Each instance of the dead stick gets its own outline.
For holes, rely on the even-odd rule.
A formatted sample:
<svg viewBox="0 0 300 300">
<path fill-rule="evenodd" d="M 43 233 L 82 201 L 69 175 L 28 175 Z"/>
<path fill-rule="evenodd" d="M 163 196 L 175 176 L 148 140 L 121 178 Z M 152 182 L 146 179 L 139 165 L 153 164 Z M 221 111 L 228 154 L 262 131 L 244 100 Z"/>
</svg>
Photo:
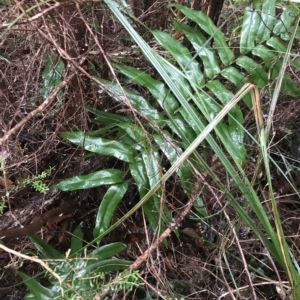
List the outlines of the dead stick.
<svg viewBox="0 0 300 300">
<path fill-rule="evenodd" d="M 145 251 L 142 255 L 138 257 L 135 261 L 129 268 L 133 270 L 138 268 L 148 257 L 163 241 L 166 238 L 170 235 L 172 231 L 176 230 L 180 225 L 182 221 L 191 209 L 193 205 L 194 202 L 199 195 L 201 187 L 200 181 L 198 181 L 195 185 L 195 187 L 188 202 L 185 207 L 181 212 L 179 215 L 169 226 L 161 235 L 161 236 L 157 238 L 150 248 Z"/>
<path fill-rule="evenodd" d="M 1 244 L 0 245 L 0 249 L 4 250 L 5 251 L 21 258 L 35 262 L 39 264 L 51 274 L 52 274 L 52 276 L 56 278 L 61 285 L 63 281 L 63 279 L 56 273 L 42 260 L 38 258 L 26 255 L 9 248 Z"/>
</svg>

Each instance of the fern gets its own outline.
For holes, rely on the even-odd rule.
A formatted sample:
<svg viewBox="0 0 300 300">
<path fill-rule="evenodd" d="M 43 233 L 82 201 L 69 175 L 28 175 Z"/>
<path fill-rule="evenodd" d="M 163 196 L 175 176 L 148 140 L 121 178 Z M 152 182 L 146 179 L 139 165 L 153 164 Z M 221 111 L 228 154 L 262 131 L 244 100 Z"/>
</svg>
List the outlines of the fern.
<svg viewBox="0 0 300 300">
<path fill-rule="evenodd" d="M 167 118 L 147 100 L 140 95 L 125 89 L 126 95 L 135 109 L 151 122 L 143 129 L 128 119 L 92 109 L 86 108 L 97 116 L 96 121 L 107 125 L 101 132 L 116 130 L 120 142 L 99 138 L 96 133 L 64 133 L 65 138 L 89 151 L 100 154 L 114 156 L 129 163 L 132 176 L 139 188 L 141 198 L 161 179 L 162 171 L 159 167 L 160 155 L 158 149 L 166 155 L 171 163 L 175 162 L 183 151 L 189 146 L 206 126 L 234 96 L 234 93 L 250 80 L 261 88 L 269 87 L 272 91 L 271 79 L 275 79 L 280 71 L 280 65 L 283 59 L 282 55 L 287 48 L 284 39 L 291 28 L 290 14 L 284 12 L 284 16 L 277 20 L 272 15 L 275 8 L 275 1 L 266 1 L 261 8 L 261 13 L 249 7 L 245 13 L 241 32 L 240 55 L 235 55 L 227 43 L 223 34 L 203 12 L 195 11 L 180 5 L 173 5 L 188 18 L 196 23 L 200 28 L 193 28 L 175 21 L 176 30 L 182 30 L 198 55 L 197 60 L 192 56 L 191 51 L 164 31 L 154 31 L 153 35 L 160 44 L 173 58 L 167 60 L 155 54 L 144 51 L 147 57 L 158 64 L 166 76 L 166 82 L 171 82 L 169 87 L 142 71 L 123 65 L 117 65 L 118 70 L 131 81 L 148 89 L 151 94 L 167 115 Z M 246 155 L 244 143 L 243 113 L 237 105 L 230 112 L 228 118 L 223 120 L 215 129 L 225 148 L 231 155 L 238 166 L 244 166 Z M 162 230 L 169 224 L 170 216 L 166 207 L 160 205 L 160 196 L 154 195 L 144 208 L 151 225 L 156 230 L 159 210 L 165 214 Z M 191 191 L 192 170 L 184 163 L 177 172 L 188 195 Z M 124 102 L 124 92 L 117 84 L 101 79 L 107 86 L 110 94 L 117 102 Z M 289 75 L 285 74 L 282 87 L 283 91 L 292 96 L 298 96 L 300 92 L 293 82 Z M 200 172 L 206 163 L 202 158 L 200 152 L 194 151 L 194 162 Z M 250 95 L 246 95 L 243 100 L 250 109 L 252 105 Z M 286 21 L 288 15 L 289 21 L 284 30 L 278 28 L 278 24 Z M 147 47 L 138 35 L 136 39 L 141 49 Z M 152 144 L 149 150 L 149 138 L 153 138 L 157 145 Z M 170 137 L 173 133 L 178 137 L 179 144 Z M 216 141 L 207 139 L 214 150 Z M 229 82 L 235 86 L 234 91 L 228 89 Z M 206 42 L 209 38 L 213 39 L 213 47 Z M 124 25 L 131 29 L 130 24 L 124 19 Z M 261 59 L 260 63 L 253 59 L 255 55 Z M 194 100 L 192 105 L 186 100 L 190 98 Z M 206 211 L 201 208 L 201 214 L 206 215 Z M 111 10 L 116 9 L 112 1 Z M 63 190 L 69 190 L 67 185 Z M 161 127 L 162 131 L 156 129 Z"/>
<path fill-rule="evenodd" d="M 123 104 L 128 100 L 140 115 L 149 121 L 141 127 L 134 119 L 122 117 L 87 107 L 89 111 L 95 115 L 95 121 L 105 126 L 99 131 L 87 133 L 64 133 L 66 138 L 89 151 L 100 154 L 114 156 L 129 163 L 130 173 L 138 188 L 141 199 L 147 196 L 149 190 L 155 189 L 156 193 L 142 206 L 153 229 L 158 233 L 165 229 L 171 222 L 171 213 L 164 203 L 162 186 L 157 190 L 157 184 L 162 178 L 164 171 L 160 168 L 161 152 L 165 155 L 172 166 L 181 159 L 181 154 L 194 142 L 197 137 L 245 83 L 252 82 L 261 89 L 268 89 L 272 95 L 275 87 L 275 81 L 280 74 L 285 53 L 288 49 L 287 42 L 295 28 L 292 8 L 283 11 L 280 18 L 275 18 L 275 1 L 254 1 L 253 7 L 248 7 L 244 15 L 238 54 L 234 53 L 222 33 L 204 13 L 179 5 L 173 6 L 198 25 L 197 29 L 175 21 L 176 30 L 182 30 L 194 49 L 194 53 L 166 32 L 158 31 L 152 32 L 157 41 L 170 55 L 166 58 L 154 53 L 147 43 L 138 34 L 119 10 L 116 2 L 107 0 L 107 5 L 130 34 L 145 56 L 159 73 L 163 80 L 159 81 L 143 71 L 123 65 L 116 65 L 119 71 L 131 82 L 148 90 L 157 105 L 135 92 L 120 88 L 117 84 L 101 79 L 107 86 L 107 93 L 116 101 Z M 202 172 L 206 169 L 214 178 L 218 187 L 226 196 L 236 211 L 262 241 L 273 257 L 282 267 L 290 269 L 294 277 L 291 284 L 295 286 L 299 283 L 293 265 L 289 263 L 280 248 L 280 242 L 257 195 L 246 177 L 243 167 L 247 157 L 244 141 L 243 114 L 241 109 L 237 104 L 230 112 L 215 128 L 215 132 L 222 145 L 221 147 L 211 135 L 207 135 L 206 141 L 201 145 L 210 145 L 229 175 L 261 222 L 266 234 L 262 232 L 241 205 L 216 177 L 205 161 L 199 148 L 195 150 L 189 159 L 193 164 L 193 169 L 184 159 L 176 172 L 187 195 L 191 194 L 194 171 Z M 299 96 L 300 92 L 288 74 L 284 74 L 281 89 L 287 94 L 293 97 Z M 208 214 L 200 197 L 196 201 L 195 210 L 204 217 Z M 110 152 L 105 148 L 105 144 L 109 143 L 109 139 L 104 139 L 112 130 L 116 133 L 118 141 L 110 140 Z M 251 96 L 247 94 L 243 99 L 246 106 L 252 108 Z M 123 148 L 132 159 L 125 159 Z M 292 62 L 292 67 L 299 68 L 296 62 Z M 228 158 L 228 153 L 232 159 L 232 163 Z M 196 53 L 197 59 L 192 56 Z"/>
</svg>

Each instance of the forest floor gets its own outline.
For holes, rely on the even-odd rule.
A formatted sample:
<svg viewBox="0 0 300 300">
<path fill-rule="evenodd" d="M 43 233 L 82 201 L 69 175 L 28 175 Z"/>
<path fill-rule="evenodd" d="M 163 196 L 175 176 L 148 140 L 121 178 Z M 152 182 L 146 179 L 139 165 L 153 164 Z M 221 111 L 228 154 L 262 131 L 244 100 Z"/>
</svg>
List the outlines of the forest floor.
<svg viewBox="0 0 300 300">
<path fill-rule="evenodd" d="M 99 204 L 106 191 L 106 187 L 70 192 L 61 192 L 53 188 L 56 183 L 73 176 L 85 174 L 105 168 L 127 168 L 126 164 L 110 157 L 99 156 L 86 157 L 84 150 L 65 140 L 62 136 L 62 132 L 79 130 L 85 132 L 98 129 L 84 106 L 88 105 L 99 110 L 122 113 L 123 107 L 98 89 L 86 74 L 93 71 L 88 68 L 91 64 L 101 71 L 102 78 L 113 79 L 111 72 L 104 58 L 94 45 L 88 44 L 89 36 L 85 22 L 78 15 L 76 5 L 67 5 L 48 11 L 46 19 L 32 13 L 30 21 L 19 22 L 14 26 L 0 26 L 0 33 L 5 32 L 0 43 L 0 126 L 2 134 L 10 132 L 10 136 L 2 144 L 0 150 L 1 163 L 0 196 L 3 213 L 0 217 L 0 233 L 10 227 L 28 224 L 33 217 L 59 207 L 66 202 L 74 204 L 75 211 L 66 218 L 57 222 L 56 216 L 50 214 L 43 222 L 47 225 L 17 232 L 23 235 L 36 233 L 60 251 L 65 252 L 69 248 L 70 234 L 77 225 L 81 224 L 85 241 L 91 241 L 95 218 Z M 231 239 L 222 229 L 219 217 L 215 216 L 209 223 L 200 224 L 191 218 L 186 218 L 179 229 L 180 235 L 172 234 L 167 242 L 168 248 L 162 246 L 140 270 L 145 281 L 166 295 L 180 295 L 185 299 L 221 299 L 232 299 L 223 278 L 233 276 L 246 289 L 241 289 L 239 299 L 249 299 L 249 290 L 243 264 L 233 256 L 237 253 L 236 245 L 232 246 L 229 257 L 230 273 L 226 266 L 220 264 L 220 251 L 226 238 Z M 292 177 L 294 187 L 300 187 L 299 173 L 300 143 L 300 100 L 282 95 L 278 104 L 272 130 L 274 134 L 274 148 L 270 150 L 278 162 L 280 155 L 293 160 L 293 164 L 285 167 Z M 83 6 L 82 13 L 88 21 L 95 18 L 99 27 L 99 40 L 108 59 L 117 62 L 129 61 L 131 66 L 155 73 L 139 51 L 135 50 L 125 31 L 113 18 L 107 10 L 95 3 L 89 7 Z M 299 229 L 300 204 L 297 193 L 275 170 L 273 175 L 275 192 L 278 196 L 278 207 L 286 235 L 295 249 L 300 248 Z M 39 266 L 29 261 L 22 260 L 0 250 L 0 299 L 23 299 L 26 289 L 14 272 L 17 268 L 31 277 L 41 271 Z M 133 261 L 148 248 L 142 211 L 140 210 L 105 239 L 104 243 L 119 241 L 128 245 L 127 250 L 120 255 Z M 53 99 L 46 109 L 41 110 L 24 122 L 33 110 L 40 106 L 51 92 L 51 87 L 43 86 L 43 80 L 53 65 L 59 63 L 50 51 L 60 54 L 63 59 L 64 67 L 68 68 L 69 61 L 76 61 L 77 67 L 63 88 Z M 146 23 L 149 27 L 172 31 L 172 19 L 177 17 L 174 11 L 164 3 L 154 2 L 147 14 L 139 15 L 141 21 Z M 246 226 L 240 226 L 240 244 L 248 260 L 253 256 L 265 258 L 261 243 Z M 267 285 L 265 278 L 255 277 L 254 284 L 260 299 L 281 299 L 274 285 Z M 117 211 L 115 219 L 126 213 L 138 199 L 136 187 L 132 184 Z M 143 286 L 130 293 L 115 295 L 116 299 L 163 299 Z M 11 20 L 31 5 L 27 4 L 5 8 L 0 2 L 0 23 Z M 167 190 L 171 199 L 180 199 L 181 203 L 188 200 L 175 178 L 168 184 Z M 34 249 L 26 235 L 9 241 L 7 245 L 21 252 Z M 277 281 L 280 270 L 267 266 L 264 272 L 267 277 Z M 232 12 L 233 7 L 225 5 L 219 22 Z M 253 116 L 251 112 L 245 117 L 245 125 L 253 126 Z M 145 39 L 152 44 L 149 32 L 140 27 Z M 264 176 L 262 174 L 261 185 L 256 187 L 264 193 Z M 45 34 L 45 27 L 53 33 L 53 37 Z M 69 208 L 63 207 L 61 213 L 69 212 Z M 268 106 L 268 100 L 265 96 L 263 106 Z M 235 26 L 239 25 L 239 18 L 237 14 Z M 233 40 L 237 37 L 227 36 Z M 62 46 L 58 50 L 57 43 Z"/>
</svg>

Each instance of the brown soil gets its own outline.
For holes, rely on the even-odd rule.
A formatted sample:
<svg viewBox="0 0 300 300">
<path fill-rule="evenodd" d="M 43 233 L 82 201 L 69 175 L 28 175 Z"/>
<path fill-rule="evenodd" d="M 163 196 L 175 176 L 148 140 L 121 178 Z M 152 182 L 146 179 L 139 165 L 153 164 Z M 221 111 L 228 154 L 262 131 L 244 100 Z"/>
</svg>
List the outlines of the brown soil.
<svg viewBox="0 0 300 300">
<path fill-rule="evenodd" d="M 7 238 L 9 246 L 20 251 L 34 248 L 25 235 L 36 233 L 61 252 L 68 250 L 70 239 L 70 232 L 82 221 L 86 241 L 90 241 L 98 206 L 106 191 L 105 187 L 67 193 L 58 191 L 54 185 L 64 179 L 77 175 L 87 174 L 100 169 L 117 167 L 126 169 L 126 165 L 112 158 L 97 156 L 85 157 L 84 152 L 62 138 L 61 132 L 76 130 L 89 131 L 96 129 L 91 117 L 83 107 L 87 105 L 111 112 L 117 112 L 127 108 L 115 103 L 107 96 L 100 94 L 92 74 L 91 63 L 104 78 L 112 81 L 113 75 L 103 56 L 96 46 L 96 42 L 88 30 L 87 23 L 92 17 L 99 26 L 97 38 L 108 59 L 116 63 L 121 58 L 129 58 L 132 66 L 149 70 L 149 65 L 133 47 L 133 42 L 125 38 L 126 32 L 114 19 L 103 4 L 87 2 L 81 5 L 58 2 L 58 8 L 51 9 L 46 5 L 29 12 L 13 27 L 0 25 L 0 33 L 4 33 L 0 46 L 0 56 L 4 54 L 9 57 L 10 62 L 0 59 L 0 125 L 3 135 L 13 129 L 17 128 L 1 146 L 0 155 L 6 159 L 0 180 L 0 195 L 7 203 L 0 221 L 0 235 Z M 233 276 L 239 279 L 240 286 L 247 286 L 246 276 L 241 276 L 244 266 L 233 257 L 238 255 L 236 243 L 228 246 L 231 239 L 226 228 L 223 215 L 215 214 L 221 209 L 209 190 L 206 195 L 207 208 L 214 218 L 207 223 L 200 224 L 189 217 L 184 220 L 179 230 L 180 236 L 173 233 L 167 241 L 168 249 L 161 247 L 140 269 L 145 281 L 162 291 L 180 295 L 186 299 L 215 299 L 227 287 L 223 277 L 231 278 L 228 269 L 220 259 L 220 248 L 229 246 L 228 262 L 234 272 Z M 279 153 L 299 161 L 300 156 L 299 113 L 299 100 L 287 99 L 280 102 L 278 108 L 279 113 L 274 123 L 275 140 L 274 157 Z M 285 179 L 274 170 L 274 186 L 278 195 L 278 205 L 285 232 L 296 253 L 300 246 L 299 233 L 299 199 Z M 23 299 L 26 290 L 13 271 L 18 268 L 31 277 L 41 271 L 37 265 L 29 262 L 22 263 L 1 250 L 0 255 L 0 299 Z M 151 230 L 145 232 L 142 213 L 140 211 L 112 234 L 105 241 L 122 241 L 129 245 L 123 258 L 134 260 L 148 248 L 147 239 L 152 238 Z M 44 109 L 37 113 L 26 122 L 20 123 L 45 100 L 41 91 L 45 63 L 49 58 L 50 49 L 62 58 L 65 67 L 68 71 L 65 84 Z M 165 2 L 144 1 L 144 6 L 133 0 L 134 14 L 150 28 L 171 29 L 171 19 L 177 15 Z M 253 255 L 265 260 L 262 245 L 246 225 L 240 224 L 238 235 L 247 261 L 252 261 Z M 174 212 L 188 201 L 176 177 L 167 183 L 168 200 Z M 38 193 L 29 185 L 23 187 L 20 183 L 23 179 L 40 174 L 50 166 L 56 169 L 44 180 L 50 190 L 45 194 Z M 36 2 L 26 1 L 7 9 L 0 8 L 1 25 L 12 21 Z M 138 198 L 136 187 L 131 185 L 117 213 L 116 218 L 129 210 Z M 279 299 L 277 291 L 257 279 L 257 291 L 262 299 Z M 120 294 L 117 299 L 145 299 L 149 289 L 142 287 L 129 294 Z M 289 173 L 296 186 L 300 186 L 299 164 L 296 160 Z M 268 261 L 263 272 L 272 279 L 277 280 L 277 275 L 272 264 Z M 149 32 L 137 24 L 137 29 L 146 39 L 150 39 Z M 212 10 L 203 5 L 217 21 L 218 9 Z M 221 179 L 226 180 L 226 175 L 216 167 Z M 241 299 L 247 299 L 248 290 L 241 292 Z M 226 203 L 222 195 L 216 191 L 222 203 Z M 249 164 L 249 177 L 254 169 Z M 260 186 L 261 190 L 263 195 L 265 186 Z M 250 117 L 249 124 L 254 122 Z"/>
</svg>

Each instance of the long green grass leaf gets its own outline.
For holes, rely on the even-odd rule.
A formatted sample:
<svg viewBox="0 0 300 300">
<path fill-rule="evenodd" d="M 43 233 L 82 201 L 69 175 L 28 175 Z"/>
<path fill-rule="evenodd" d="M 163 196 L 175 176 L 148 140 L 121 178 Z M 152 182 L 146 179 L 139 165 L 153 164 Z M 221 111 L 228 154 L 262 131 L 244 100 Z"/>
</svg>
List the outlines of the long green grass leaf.
<svg viewBox="0 0 300 300">
<path fill-rule="evenodd" d="M 205 45 L 207 40 L 201 32 L 197 28 L 193 28 L 185 24 L 180 23 L 176 22 L 175 25 L 177 30 L 182 30 L 186 36 L 193 46 L 203 63 L 204 68 L 208 77 L 211 78 L 220 73 L 220 67 L 216 56 L 216 52 L 209 45 Z M 201 87 L 204 83 L 204 77 L 199 76 L 199 78 L 194 81 L 195 85 Z"/>
<path fill-rule="evenodd" d="M 203 74 L 200 69 L 199 63 L 195 60 L 193 58 L 190 52 L 187 48 L 182 45 L 182 43 L 176 40 L 166 33 L 161 31 L 153 31 L 152 33 L 161 45 L 163 47 L 171 53 L 174 58 L 185 72 L 187 79 L 191 80 L 196 84 L 203 83 Z M 207 58 L 211 60 L 211 57 Z M 217 66 L 217 61 L 216 64 Z"/>
</svg>

